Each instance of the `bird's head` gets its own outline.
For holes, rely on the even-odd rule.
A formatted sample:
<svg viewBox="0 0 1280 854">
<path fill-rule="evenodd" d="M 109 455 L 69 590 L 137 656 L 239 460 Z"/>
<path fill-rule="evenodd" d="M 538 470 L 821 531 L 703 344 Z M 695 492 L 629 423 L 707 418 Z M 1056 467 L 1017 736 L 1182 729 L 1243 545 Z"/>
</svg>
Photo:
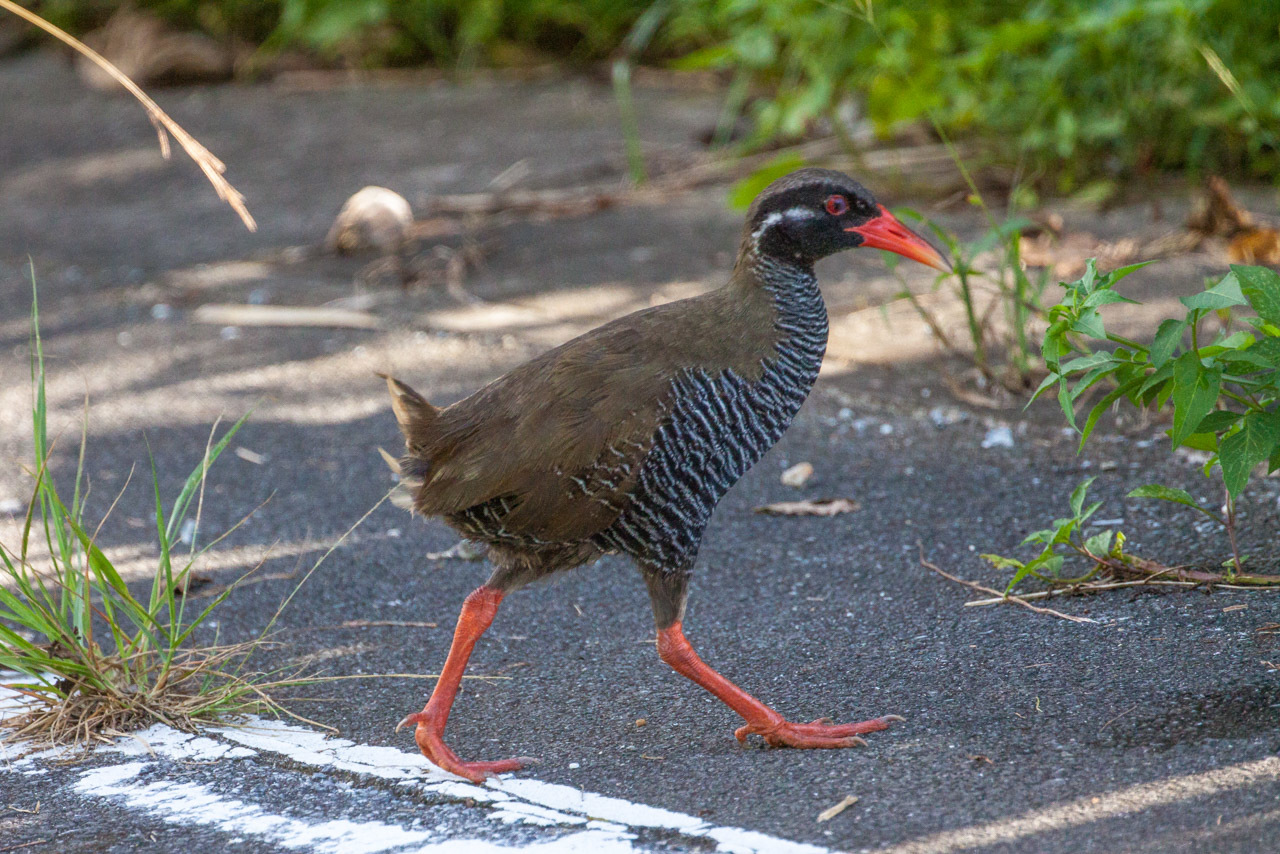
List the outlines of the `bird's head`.
<svg viewBox="0 0 1280 854">
<path fill-rule="evenodd" d="M 761 255 L 783 261 L 810 264 L 831 254 L 861 246 L 887 250 L 943 271 L 950 269 L 941 254 L 927 242 L 904 225 L 874 198 L 868 190 L 842 172 L 806 167 L 774 181 L 757 196 L 747 215 L 747 242 Z"/>
</svg>

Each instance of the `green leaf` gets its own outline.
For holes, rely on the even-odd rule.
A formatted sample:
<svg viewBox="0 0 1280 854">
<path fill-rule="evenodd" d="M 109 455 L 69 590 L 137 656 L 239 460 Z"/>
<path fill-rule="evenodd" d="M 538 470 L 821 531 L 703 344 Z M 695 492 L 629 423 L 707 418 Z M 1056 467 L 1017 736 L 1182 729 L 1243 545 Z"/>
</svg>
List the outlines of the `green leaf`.
<svg viewBox="0 0 1280 854">
<path fill-rule="evenodd" d="M 1240 281 L 1234 273 L 1229 273 L 1220 282 L 1200 293 L 1186 297 L 1181 298 L 1180 302 L 1190 309 L 1216 310 L 1238 305 L 1244 305 L 1248 303 L 1242 291 Z"/>
<path fill-rule="evenodd" d="M 1054 373 L 1050 373 L 1040 384 L 1028 400 L 1027 407 L 1041 396 L 1041 394 L 1056 383 L 1060 382 L 1063 378 L 1058 374 Z"/>
<path fill-rule="evenodd" d="M 1138 270 L 1154 262 L 1151 261 L 1144 261 L 1118 268 L 1110 272 L 1108 275 L 1109 284 L 1113 286 L 1120 281 Z"/>
<path fill-rule="evenodd" d="M 1099 419 L 1112 405 L 1131 391 L 1140 383 L 1141 376 L 1115 388 L 1094 405 L 1086 419 L 1085 424 L 1081 431 L 1081 437 L 1078 450 L 1082 450 L 1087 440 L 1093 431 Z"/>
<path fill-rule="evenodd" d="M 1095 309 L 1089 308 L 1080 313 L 1071 326 L 1072 331 L 1098 339 L 1102 339 L 1106 337 L 1105 329 L 1099 312 Z"/>
<path fill-rule="evenodd" d="M 1207 415 L 1196 427 L 1194 431 L 1195 434 L 1212 434 L 1219 433 L 1229 428 L 1242 417 L 1244 413 L 1239 413 L 1228 410 L 1215 410 Z"/>
<path fill-rule="evenodd" d="M 1243 292 L 1256 312 L 1269 323 L 1280 325 L 1280 275 L 1266 267 L 1254 266 L 1231 265 L 1231 271 L 1243 285 Z"/>
<path fill-rule="evenodd" d="M 1190 494 L 1184 490 L 1157 484 L 1148 484 L 1137 488 L 1128 493 L 1126 497 L 1137 498 L 1152 498 L 1185 505 L 1199 510 L 1203 510 Z"/>
<path fill-rule="evenodd" d="M 1175 409 L 1171 436 L 1174 448 L 1181 445 L 1203 419 L 1216 405 L 1221 387 L 1221 368 L 1205 369 L 1195 351 L 1189 351 L 1177 359 L 1174 366 L 1172 395 Z"/>
<path fill-rule="evenodd" d="M 1088 308 L 1097 308 L 1107 304 L 1120 303 L 1125 303 L 1136 304 L 1136 301 L 1126 297 L 1108 288 L 1109 289 L 1100 289 L 1092 293 L 1083 303 L 1083 307 Z"/>
<path fill-rule="evenodd" d="M 1174 351 L 1181 342 L 1187 326 L 1186 319 L 1166 319 L 1160 325 L 1149 352 L 1149 360 L 1152 366 L 1158 369 L 1164 365 L 1171 357 Z"/>
<path fill-rule="evenodd" d="M 1251 473 L 1255 467 L 1269 458 L 1280 445 L 1280 412 L 1262 412 L 1255 410 L 1250 412 L 1244 417 L 1241 430 L 1229 436 L 1222 441 L 1219 451 L 1224 483 L 1232 496 L 1238 496 L 1248 482 Z"/>
<path fill-rule="evenodd" d="M 1009 558 L 994 554 L 984 553 L 979 556 L 991 563 L 994 568 L 999 569 L 1023 569 L 1024 563 L 1015 559 Z"/>
<path fill-rule="evenodd" d="M 1105 530 L 1086 539 L 1083 548 L 1091 554 L 1097 556 L 1104 556 L 1110 551 L 1113 532 L 1109 530 Z"/>
<path fill-rule="evenodd" d="M 1098 366 L 1111 364 L 1120 362 L 1112 353 L 1105 351 L 1099 351 L 1092 354 L 1074 359 L 1060 366 L 1058 372 L 1064 375 L 1069 373 L 1087 370 Z"/>
<path fill-rule="evenodd" d="M 1088 478 L 1080 483 L 1073 491 L 1070 496 L 1069 503 L 1075 517 L 1080 517 L 1087 492 L 1089 488 L 1096 479 L 1096 476 Z"/>
<path fill-rule="evenodd" d="M 1272 338 L 1268 337 L 1260 340 L 1238 354 L 1242 356 L 1246 354 L 1256 362 L 1264 362 L 1268 367 L 1280 368 L 1280 338 Z"/>
</svg>

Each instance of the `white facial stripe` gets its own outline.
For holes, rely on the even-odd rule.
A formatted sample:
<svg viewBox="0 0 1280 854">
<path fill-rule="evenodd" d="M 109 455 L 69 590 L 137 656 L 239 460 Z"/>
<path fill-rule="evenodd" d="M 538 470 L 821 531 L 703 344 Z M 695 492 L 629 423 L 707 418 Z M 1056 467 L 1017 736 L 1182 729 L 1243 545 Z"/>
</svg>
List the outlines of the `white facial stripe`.
<svg viewBox="0 0 1280 854">
<path fill-rule="evenodd" d="M 752 238 L 757 241 L 762 234 L 774 225 L 784 219 L 795 221 L 817 218 L 819 213 L 808 207 L 804 206 L 795 206 L 784 211 L 774 212 L 766 216 L 752 234 Z"/>
</svg>

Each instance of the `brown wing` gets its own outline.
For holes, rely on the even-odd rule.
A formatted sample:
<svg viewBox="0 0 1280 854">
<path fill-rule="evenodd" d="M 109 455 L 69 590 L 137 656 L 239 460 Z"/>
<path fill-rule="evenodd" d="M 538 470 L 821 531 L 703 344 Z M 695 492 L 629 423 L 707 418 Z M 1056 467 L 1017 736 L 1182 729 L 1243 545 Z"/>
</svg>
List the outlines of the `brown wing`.
<svg viewBox="0 0 1280 854">
<path fill-rule="evenodd" d="M 502 522 L 509 534 L 557 542 L 582 539 L 607 528 L 620 514 L 654 438 L 676 368 L 641 357 L 647 335 L 632 317 L 631 323 L 605 326 L 521 366 L 458 404 L 422 415 L 424 402 L 406 407 L 402 393 L 396 410 L 406 434 L 410 457 L 419 462 L 423 484 L 416 490 L 415 507 L 426 515 L 448 515 L 502 497 L 511 509 Z"/>
</svg>

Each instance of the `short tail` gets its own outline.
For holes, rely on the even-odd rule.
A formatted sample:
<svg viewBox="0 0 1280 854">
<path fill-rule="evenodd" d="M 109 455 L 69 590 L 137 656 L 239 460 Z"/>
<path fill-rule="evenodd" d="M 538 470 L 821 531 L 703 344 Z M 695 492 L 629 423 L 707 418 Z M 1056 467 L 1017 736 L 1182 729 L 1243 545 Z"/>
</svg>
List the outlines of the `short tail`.
<svg viewBox="0 0 1280 854">
<path fill-rule="evenodd" d="M 429 463 L 422 453 L 431 446 L 438 423 L 440 410 L 407 385 L 387 374 L 379 373 L 387 382 L 391 397 L 393 410 L 406 442 L 406 456 L 398 460 L 380 447 L 380 453 L 391 469 L 400 479 L 399 485 L 392 495 L 392 503 L 407 509 L 414 509 L 414 498 L 422 486 Z"/>
</svg>

